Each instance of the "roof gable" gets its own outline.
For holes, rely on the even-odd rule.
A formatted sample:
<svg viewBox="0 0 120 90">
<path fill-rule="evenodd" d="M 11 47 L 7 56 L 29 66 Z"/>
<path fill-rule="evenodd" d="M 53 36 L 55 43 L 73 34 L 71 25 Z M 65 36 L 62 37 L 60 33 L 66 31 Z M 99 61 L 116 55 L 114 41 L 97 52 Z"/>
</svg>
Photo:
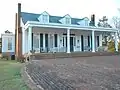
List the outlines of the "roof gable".
<svg viewBox="0 0 120 90">
<path fill-rule="evenodd" d="M 44 12 L 40 14 L 42 15 L 49 15 L 48 12 L 44 11 Z"/>
<path fill-rule="evenodd" d="M 70 18 L 72 17 L 68 14 L 67 13 L 64 17 L 63 15 L 63 18 Z"/>
</svg>

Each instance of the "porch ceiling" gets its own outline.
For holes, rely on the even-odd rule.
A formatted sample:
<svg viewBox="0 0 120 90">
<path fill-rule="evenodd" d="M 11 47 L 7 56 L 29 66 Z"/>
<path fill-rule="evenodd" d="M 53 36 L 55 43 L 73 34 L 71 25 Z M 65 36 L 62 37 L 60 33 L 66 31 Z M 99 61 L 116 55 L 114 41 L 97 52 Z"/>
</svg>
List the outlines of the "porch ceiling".
<svg viewBox="0 0 120 90">
<path fill-rule="evenodd" d="M 60 29 L 61 28 L 33 27 L 33 31 L 32 31 L 33 33 L 38 33 L 41 32 L 41 33 L 62 33 L 63 34 L 63 33 L 67 33 L 67 29 Z M 91 34 L 93 32 L 89 30 L 76 30 L 76 29 L 70 29 L 70 32 L 72 34 L 80 35 L 80 34 Z M 108 33 L 107 31 L 103 31 L 101 32 L 101 31 L 95 31 L 95 34 L 105 34 L 105 33 Z M 109 33 L 110 33 L 110 32 Z"/>
<path fill-rule="evenodd" d="M 54 33 L 52 32 L 57 33 L 61 33 L 66 32 L 66 29 L 54 28 L 41 27 L 33 27 L 33 29 L 32 29 L 34 33 L 40 32 L 45 33 L 49 33 L 47 32 L 51 33 L 49 32 Z"/>
</svg>

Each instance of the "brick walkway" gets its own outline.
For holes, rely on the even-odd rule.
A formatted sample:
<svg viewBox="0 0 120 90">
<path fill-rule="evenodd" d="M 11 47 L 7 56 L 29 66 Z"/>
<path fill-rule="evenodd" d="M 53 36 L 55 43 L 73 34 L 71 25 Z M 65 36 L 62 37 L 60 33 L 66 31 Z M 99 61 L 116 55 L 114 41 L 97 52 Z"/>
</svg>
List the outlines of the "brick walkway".
<svg viewBox="0 0 120 90">
<path fill-rule="evenodd" d="M 41 85 L 45 90 L 120 90 L 120 56 L 99 56 L 95 57 L 88 57 L 72 58 L 68 58 L 53 60 L 55 59 L 47 60 L 38 60 L 32 61 L 32 63 L 27 65 L 27 71 L 33 80 L 37 85 Z"/>
</svg>

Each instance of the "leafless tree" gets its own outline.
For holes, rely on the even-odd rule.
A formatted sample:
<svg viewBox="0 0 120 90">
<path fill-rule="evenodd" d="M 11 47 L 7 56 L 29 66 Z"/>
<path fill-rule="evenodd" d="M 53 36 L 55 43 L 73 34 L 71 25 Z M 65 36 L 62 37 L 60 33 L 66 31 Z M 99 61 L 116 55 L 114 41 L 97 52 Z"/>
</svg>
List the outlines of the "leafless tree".
<svg viewBox="0 0 120 90">
<path fill-rule="evenodd" d="M 109 23 L 108 25 L 108 18 L 105 16 L 103 16 L 100 20 L 99 18 L 98 27 L 113 28 L 112 27 Z M 103 34 L 103 38 L 105 46 L 107 45 L 108 39 L 111 40 L 109 39 L 113 39 L 112 38 L 111 34 L 106 32 L 104 36 Z"/>
<path fill-rule="evenodd" d="M 120 40 L 120 17 L 114 16 L 112 19 L 114 26 L 114 27 L 118 29 L 118 37 Z"/>
</svg>

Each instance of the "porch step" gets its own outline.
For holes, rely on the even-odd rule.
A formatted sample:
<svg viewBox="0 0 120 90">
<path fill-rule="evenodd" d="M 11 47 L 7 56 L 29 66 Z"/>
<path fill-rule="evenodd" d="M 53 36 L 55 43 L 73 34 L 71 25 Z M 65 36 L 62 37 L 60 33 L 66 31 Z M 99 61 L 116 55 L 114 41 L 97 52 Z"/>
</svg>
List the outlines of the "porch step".
<svg viewBox="0 0 120 90">
<path fill-rule="evenodd" d="M 50 59 L 63 58 L 67 58 L 80 57 L 85 57 L 98 56 L 106 56 L 117 55 L 120 53 L 108 52 L 74 52 L 72 53 L 39 53 L 31 55 L 30 58 L 33 60 L 37 60 L 46 59 Z"/>
</svg>

